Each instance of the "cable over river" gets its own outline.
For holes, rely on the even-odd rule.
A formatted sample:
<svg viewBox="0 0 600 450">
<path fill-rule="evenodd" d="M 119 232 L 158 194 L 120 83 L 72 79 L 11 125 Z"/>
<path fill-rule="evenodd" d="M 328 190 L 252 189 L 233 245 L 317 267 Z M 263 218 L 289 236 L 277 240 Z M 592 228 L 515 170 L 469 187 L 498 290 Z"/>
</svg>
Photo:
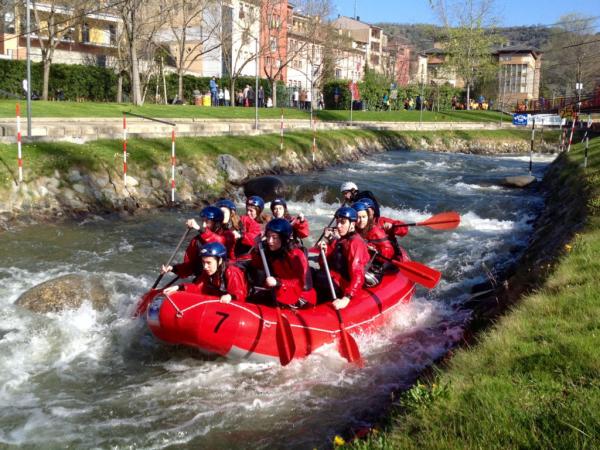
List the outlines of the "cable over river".
<svg viewBox="0 0 600 450">
<path fill-rule="evenodd" d="M 29 448 L 200 448 L 221 449 L 274 448 L 327 448 L 333 435 L 370 425 L 388 403 L 393 391 L 409 388 L 421 371 L 459 342 L 470 313 L 463 306 L 473 285 L 487 280 L 487 273 L 499 271 L 519 258 L 531 233 L 534 219 L 544 204 L 536 190 L 514 190 L 498 186 L 495 182 L 507 175 L 526 174 L 528 158 L 394 151 L 316 173 L 282 177 L 292 190 L 288 204 L 292 213 L 304 212 L 310 222 L 312 240 L 318 236 L 336 208 L 340 182 L 352 179 L 363 190 L 372 190 L 383 206 L 382 215 L 415 223 L 442 211 L 455 210 L 461 214 L 462 224 L 456 230 L 440 231 L 414 226 L 401 242 L 413 259 L 443 272 L 442 282 L 431 292 L 419 287 L 412 303 L 396 308 L 390 324 L 377 333 L 356 338 L 366 364 L 363 370 L 347 363 L 331 345 L 302 360 L 295 360 L 284 368 L 272 364 L 229 361 L 203 357 L 193 350 L 165 345 L 151 336 L 144 323 L 130 318 L 138 298 L 149 289 L 184 230 L 184 222 L 193 212 L 159 212 L 119 220 L 90 217 L 81 223 L 36 225 L 0 234 L 0 447 L 25 446 Z M 24 291 L 39 283 L 69 273 L 100 275 L 110 294 L 110 308 L 99 313 L 87 301 L 79 309 L 38 315 L 13 304 Z M 537 158 L 533 173 L 540 179 L 552 157 Z"/>
</svg>

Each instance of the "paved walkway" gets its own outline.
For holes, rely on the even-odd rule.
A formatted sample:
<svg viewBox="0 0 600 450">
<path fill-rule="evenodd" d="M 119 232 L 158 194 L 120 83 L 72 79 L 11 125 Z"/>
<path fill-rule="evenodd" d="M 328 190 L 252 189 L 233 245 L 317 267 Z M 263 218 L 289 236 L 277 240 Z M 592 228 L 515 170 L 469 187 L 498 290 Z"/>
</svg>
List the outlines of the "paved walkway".
<svg viewBox="0 0 600 450">
<path fill-rule="evenodd" d="M 123 126 L 121 118 L 34 118 L 32 122 L 32 141 L 65 141 L 82 143 L 99 139 L 123 139 Z M 280 120 L 260 120 L 256 130 L 254 120 L 229 120 L 187 119 L 168 119 L 168 121 L 176 123 L 177 136 L 250 135 L 280 132 Z M 478 122 L 412 122 L 329 122 L 317 121 L 317 130 L 338 129 L 375 129 L 399 131 L 418 130 L 496 130 L 501 128 L 499 123 Z M 128 136 L 155 138 L 160 137 L 170 138 L 172 127 L 166 124 L 131 117 L 127 119 Z M 16 124 L 14 120 L 0 119 L 0 142 L 8 143 L 16 141 Z M 310 120 L 286 120 L 284 130 L 310 130 Z M 26 141 L 26 121 L 22 120 L 21 125 L 22 136 Z M 504 122 L 502 128 L 513 128 L 512 124 Z"/>
</svg>

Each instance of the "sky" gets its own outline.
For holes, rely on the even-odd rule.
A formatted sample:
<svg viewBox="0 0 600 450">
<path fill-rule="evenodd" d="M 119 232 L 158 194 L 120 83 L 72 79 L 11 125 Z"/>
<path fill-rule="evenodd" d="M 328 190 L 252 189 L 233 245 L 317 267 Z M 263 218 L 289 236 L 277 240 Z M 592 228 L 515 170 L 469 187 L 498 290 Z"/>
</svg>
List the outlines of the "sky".
<svg viewBox="0 0 600 450">
<path fill-rule="evenodd" d="M 600 0 L 578 0 L 574 1 L 562 0 L 496 0 L 497 11 L 500 21 L 499 26 L 506 26 L 548 24 L 552 24 L 557 22 L 561 16 L 568 13 L 577 12 L 587 16 L 600 16 Z M 423 23 L 438 24 L 439 22 L 432 11 L 428 0 L 332 0 L 335 10 L 334 18 L 338 14 L 349 16 L 354 16 L 354 8 L 356 3 L 356 13 L 362 21 L 369 23 L 382 22 L 405 23 Z M 600 18 L 598 18 L 596 23 L 600 25 Z"/>
</svg>

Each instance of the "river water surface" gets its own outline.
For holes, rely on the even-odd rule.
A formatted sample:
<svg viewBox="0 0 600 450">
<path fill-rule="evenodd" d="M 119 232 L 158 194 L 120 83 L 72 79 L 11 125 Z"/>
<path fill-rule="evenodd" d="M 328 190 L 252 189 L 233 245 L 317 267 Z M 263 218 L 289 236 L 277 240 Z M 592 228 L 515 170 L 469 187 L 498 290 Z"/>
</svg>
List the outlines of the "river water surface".
<svg viewBox="0 0 600 450">
<path fill-rule="evenodd" d="M 257 448 L 327 448 L 334 435 L 367 426 L 380 414 L 393 392 L 409 387 L 419 373 L 459 341 L 470 313 L 462 307 L 473 285 L 486 280 L 487 271 L 498 271 L 516 259 L 523 250 L 544 200 L 536 192 L 501 188 L 492 182 L 508 175 L 526 174 L 528 159 L 523 157 L 487 157 L 457 154 L 393 151 L 316 173 L 283 177 L 293 190 L 289 204 L 291 212 L 303 211 L 310 221 L 313 240 L 335 211 L 340 181 L 353 180 L 362 188 L 372 190 L 380 200 L 383 215 L 410 222 L 421 221 L 440 211 L 455 210 L 463 216 L 460 228 L 444 232 L 415 227 L 401 242 L 413 259 L 443 271 L 443 281 L 432 292 L 419 288 L 412 302 L 396 309 L 389 326 L 377 333 L 356 338 L 367 366 L 363 370 L 347 364 L 333 347 L 324 348 L 304 360 L 295 360 L 288 367 L 201 357 L 195 350 L 168 346 L 151 337 L 143 321 L 129 319 L 137 299 L 152 285 L 161 262 L 165 262 L 184 229 L 184 221 L 192 213 L 163 211 L 119 220 L 89 218 L 79 224 L 37 225 L 0 234 L 0 447 L 24 446 L 32 448 L 184 448 L 236 449 Z M 109 310 L 97 312 L 86 302 L 79 310 L 38 315 L 13 305 L 18 296 L 33 285 L 67 273 L 99 274 L 112 295 Z M 536 158 L 534 175 L 541 177 L 551 157 Z"/>
</svg>

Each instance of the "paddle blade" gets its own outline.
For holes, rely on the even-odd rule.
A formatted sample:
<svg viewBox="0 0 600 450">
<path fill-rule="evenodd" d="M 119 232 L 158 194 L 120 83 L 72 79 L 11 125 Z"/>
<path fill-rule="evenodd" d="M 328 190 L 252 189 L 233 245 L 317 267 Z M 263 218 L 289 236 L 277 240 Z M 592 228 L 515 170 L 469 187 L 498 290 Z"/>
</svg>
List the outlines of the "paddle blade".
<svg viewBox="0 0 600 450">
<path fill-rule="evenodd" d="M 422 285 L 427 288 L 432 289 L 437 285 L 441 277 L 441 272 L 440 272 L 421 263 L 413 261 L 408 261 L 402 262 L 393 260 L 393 264 L 396 265 L 407 278 L 414 282 Z"/>
<path fill-rule="evenodd" d="M 295 344 L 292 330 L 288 319 L 281 314 L 280 308 L 276 308 L 277 314 L 276 341 L 281 365 L 285 366 L 290 363 L 294 356 L 295 352 Z"/>
<path fill-rule="evenodd" d="M 342 323 L 340 323 L 340 334 L 339 338 L 337 342 L 337 347 L 339 352 L 348 362 L 356 364 L 359 367 L 364 367 L 364 363 L 361 356 L 359 351 L 358 346 L 355 340 L 344 328 Z"/>
<path fill-rule="evenodd" d="M 453 229 L 458 227 L 460 223 L 460 215 L 456 212 L 450 211 L 437 214 L 424 221 L 417 224 L 419 226 L 425 226 L 433 229 L 442 230 Z"/>
<path fill-rule="evenodd" d="M 145 312 L 148 306 L 155 297 L 162 292 L 162 289 L 155 289 L 153 288 L 141 297 L 141 298 L 138 302 L 137 306 L 133 315 L 133 319 L 138 317 Z"/>
</svg>

